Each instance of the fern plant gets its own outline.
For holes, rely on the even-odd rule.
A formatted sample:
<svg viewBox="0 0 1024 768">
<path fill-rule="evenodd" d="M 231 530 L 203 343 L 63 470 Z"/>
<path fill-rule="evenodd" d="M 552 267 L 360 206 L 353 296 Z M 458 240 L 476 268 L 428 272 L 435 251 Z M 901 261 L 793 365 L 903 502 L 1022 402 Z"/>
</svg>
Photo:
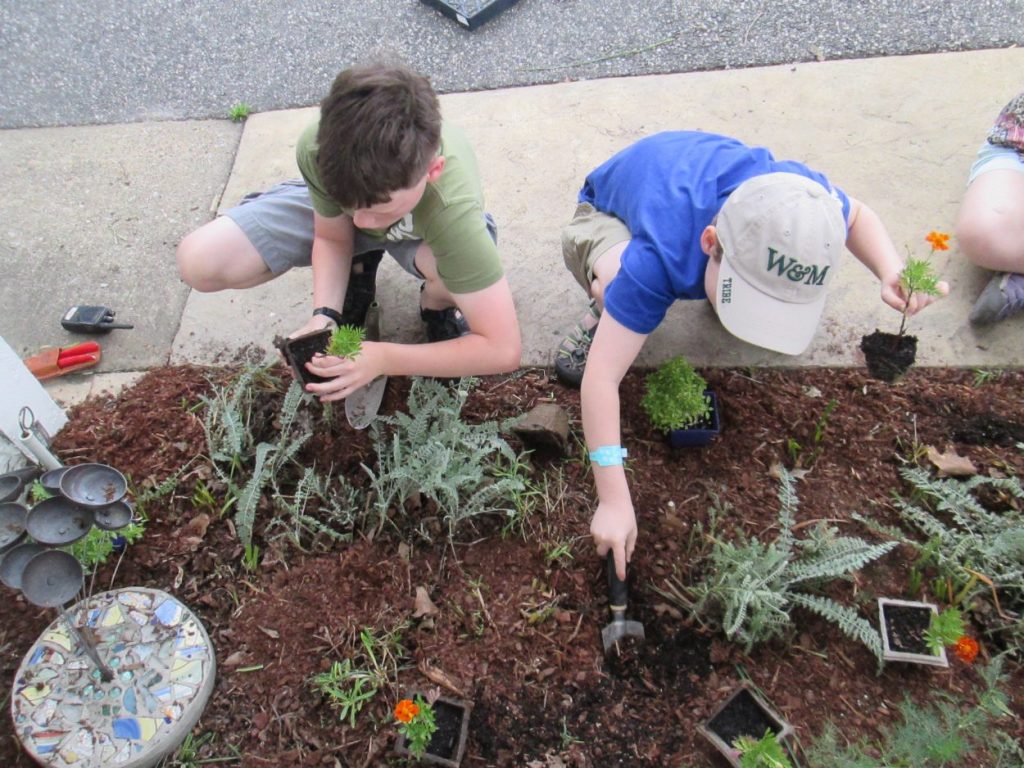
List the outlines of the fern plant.
<svg viewBox="0 0 1024 768">
<path fill-rule="evenodd" d="M 791 476 L 783 469 L 778 497 L 780 532 L 774 541 L 765 542 L 740 536 L 736 542 L 714 540 L 703 580 L 689 588 L 670 578 L 661 594 L 688 609 L 696 616 L 708 618 L 721 627 L 729 639 L 743 644 L 747 653 L 757 644 L 784 634 L 793 624 L 791 613 L 796 606 L 811 611 L 834 623 L 849 637 L 864 644 L 881 660 L 882 644 L 878 632 L 851 607 L 811 591 L 827 582 L 850 574 L 892 550 L 897 542 L 873 544 L 856 537 L 839 536 L 836 529 L 821 523 L 812 529 L 807 539 L 797 540 L 793 533 L 794 517 L 798 502 Z"/>
<path fill-rule="evenodd" d="M 689 427 L 699 422 L 711 413 L 711 400 L 705 393 L 707 383 L 684 357 L 676 356 L 666 361 L 645 379 L 646 391 L 641 401 L 641 405 L 648 415 L 654 427 L 662 431 L 669 431 Z"/>
<path fill-rule="evenodd" d="M 417 495 L 434 503 L 451 536 L 462 522 L 483 514 L 502 513 L 510 517 L 516 515 L 516 501 L 527 489 L 522 460 L 501 436 L 501 425 L 495 422 L 468 424 L 461 420 L 460 414 L 475 380 L 463 379 L 450 389 L 435 380 L 414 378 L 408 398 L 408 412 L 377 419 L 371 427 L 378 460 L 376 470 L 363 466 L 370 479 L 379 528 L 392 508 L 403 514 L 406 501 Z M 426 535 L 422 524 L 419 531 Z"/>
<path fill-rule="evenodd" d="M 884 525 L 862 515 L 856 516 L 871 528 L 915 549 L 921 560 L 934 567 L 942 579 L 949 579 L 961 601 L 968 601 L 973 594 L 992 590 L 1005 593 L 1012 604 L 1024 603 L 1024 515 L 1020 510 L 1020 502 L 1024 500 L 1024 490 L 1018 478 L 995 478 L 975 476 L 965 480 L 933 478 L 927 470 L 910 466 L 899 471 L 911 488 L 910 499 L 896 498 L 894 504 L 905 525 L 923 536 L 923 541 L 896 527 Z M 1005 510 L 997 512 L 987 509 L 978 494 L 1000 494 L 1014 502 Z"/>
</svg>

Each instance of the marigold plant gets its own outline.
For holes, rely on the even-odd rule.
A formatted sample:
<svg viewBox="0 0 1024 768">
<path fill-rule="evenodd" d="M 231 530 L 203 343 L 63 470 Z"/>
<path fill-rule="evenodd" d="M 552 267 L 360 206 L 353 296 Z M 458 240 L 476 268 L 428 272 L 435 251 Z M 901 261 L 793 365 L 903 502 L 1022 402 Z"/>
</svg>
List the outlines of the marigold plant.
<svg viewBox="0 0 1024 768">
<path fill-rule="evenodd" d="M 417 694 L 414 700 L 402 699 L 395 706 L 394 713 L 400 733 L 406 738 L 407 746 L 409 753 L 418 759 L 423 755 L 437 727 L 435 720 L 435 715 L 432 704 Z"/>
<path fill-rule="evenodd" d="M 956 642 L 954 646 L 954 651 L 957 657 L 966 664 L 971 664 L 975 659 L 979 652 L 980 648 L 978 641 L 971 637 L 967 636 L 961 636 Z"/>
<path fill-rule="evenodd" d="M 402 723 L 409 723 L 420 713 L 420 708 L 416 703 L 409 699 L 403 699 L 396 704 L 394 712 L 396 719 Z"/>
<path fill-rule="evenodd" d="M 932 246 L 932 251 L 944 251 L 949 250 L 948 242 L 950 238 L 949 234 L 932 230 L 924 239 Z"/>
</svg>

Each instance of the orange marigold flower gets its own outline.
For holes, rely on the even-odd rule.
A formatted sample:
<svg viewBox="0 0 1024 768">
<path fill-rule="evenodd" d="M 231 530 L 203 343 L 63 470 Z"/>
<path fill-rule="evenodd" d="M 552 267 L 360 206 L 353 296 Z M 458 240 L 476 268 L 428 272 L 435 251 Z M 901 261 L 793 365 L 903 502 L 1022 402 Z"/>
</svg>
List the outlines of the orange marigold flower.
<svg viewBox="0 0 1024 768">
<path fill-rule="evenodd" d="M 948 242 L 950 238 L 950 234 L 936 231 L 931 231 L 924 239 L 931 244 L 933 250 L 938 251 L 944 251 L 949 250 Z"/>
<path fill-rule="evenodd" d="M 404 723 L 409 723 L 418 715 L 420 710 L 419 706 L 409 699 L 403 699 L 398 702 L 395 707 L 394 714 L 397 720 Z"/>
<path fill-rule="evenodd" d="M 966 636 L 962 636 L 957 641 L 954 647 L 955 655 L 962 661 L 968 664 L 972 663 L 978 654 L 980 647 L 978 642 L 973 638 Z"/>
</svg>

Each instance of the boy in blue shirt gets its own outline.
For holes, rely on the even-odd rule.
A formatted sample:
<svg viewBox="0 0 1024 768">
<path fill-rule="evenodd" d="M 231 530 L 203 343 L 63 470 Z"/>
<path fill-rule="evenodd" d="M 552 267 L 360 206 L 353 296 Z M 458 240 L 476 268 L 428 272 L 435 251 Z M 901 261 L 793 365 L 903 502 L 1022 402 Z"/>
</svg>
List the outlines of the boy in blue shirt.
<svg viewBox="0 0 1024 768">
<path fill-rule="evenodd" d="M 898 279 L 904 263 L 876 213 L 831 185 L 826 177 L 797 162 L 776 160 L 767 149 L 746 146 L 735 139 L 703 132 L 666 132 L 643 139 L 618 153 L 586 177 L 573 221 L 563 231 L 563 253 L 567 267 L 592 299 L 586 316 L 558 349 L 555 373 L 567 384 L 581 386 L 582 419 L 599 499 L 590 527 L 599 556 L 613 551 L 618 575 L 623 579 L 637 536 L 636 520 L 622 463 L 618 386 L 645 342 L 676 299 L 709 299 L 725 329 L 740 339 L 784 354 L 801 354 L 811 342 L 824 308 L 827 287 L 835 275 L 845 246 L 880 279 L 882 301 L 900 311 L 907 303 Z M 915 294 L 909 303 L 911 315 L 925 306 L 932 298 Z"/>
</svg>

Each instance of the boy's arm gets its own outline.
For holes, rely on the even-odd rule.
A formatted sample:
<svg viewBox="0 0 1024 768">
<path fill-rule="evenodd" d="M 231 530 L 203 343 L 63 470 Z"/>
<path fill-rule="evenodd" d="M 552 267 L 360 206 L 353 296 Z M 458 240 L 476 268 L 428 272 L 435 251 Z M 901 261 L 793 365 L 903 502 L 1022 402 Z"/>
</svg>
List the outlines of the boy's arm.
<svg viewBox="0 0 1024 768">
<path fill-rule="evenodd" d="M 881 297 L 884 302 L 895 309 L 902 312 L 907 303 L 905 294 L 899 280 L 904 263 L 879 216 L 868 206 L 850 197 L 850 216 L 846 245 L 856 258 L 872 271 L 881 283 Z M 936 297 L 914 293 L 907 314 L 912 315 L 932 302 Z M 948 293 L 948 283 L 940 282 L 938 286 L 942 296 Z"/>
<path fill-rule="evenodd" d="M 581 389 L 582 417 L 588 453 L 602 446 L 617 446 L 621 444 L 619 387 L 622 379 L 643 346 L 646 336 L 627 329 L 606 312 L 601 317 L 588 357 Z M 636 520 L 623 465 L 603 466 L 593 463 L 592 467 L 598 496 L 598 504 L 591 522 L 591 532 L 599 555 L 604 556 L 609 550 L 613 552 L 617 574 L 621 580 L 626 578 L 626 564 L 631 557 L 637 536 Z"/>
<path fill-rule="evenodd" d="M 328 307 L 341 312 L 351 270 L 354 239 L 354 228 L 351 218 L 344 215 L 328 218 L 314 212 L 314 231 L 312 248 L 313 308 Z M 314 315 L 293 336 L 325 328 L 333 322 L 326 316 Z"/>
<path fill-rule="evenodd" d="M 364 343 L 358 357 L 354 361 L 317 356 L 309 365 L 310 370 L 324 377 L 333 377 L 329 382 L 308 385 L 307 390 L 320 396 L 323 401 L 341 400 L 379 375 L 408 375 L 452 377 L 489 374 L 510 371 L 518 367 L 521 360 L 521 334 L 507 278 L 503 277 L 489 287 L 472 293 L 452 295 L 470 327 L 470 334 L 456 339 L 426 344 Z"/>
</svg>

